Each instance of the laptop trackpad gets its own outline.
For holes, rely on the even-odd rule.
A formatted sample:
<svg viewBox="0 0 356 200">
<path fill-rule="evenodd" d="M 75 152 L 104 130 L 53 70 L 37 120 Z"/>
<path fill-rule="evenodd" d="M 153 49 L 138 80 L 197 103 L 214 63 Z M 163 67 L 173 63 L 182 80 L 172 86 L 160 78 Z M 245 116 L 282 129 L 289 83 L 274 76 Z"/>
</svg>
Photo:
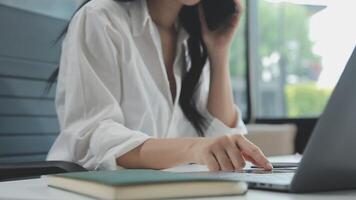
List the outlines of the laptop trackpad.
<svg viewBox="0 0 356 200">
<path fill-rule="evenodd" d="M 237 170 L 233 172 L 240 173 L 257 174 L 267 174 L 284 173 L 293 173 L 295 172 L 297 168 L 279 168 L 275 169 L 268 171 L 270 170 L 266 170 L 257 168 L 252 168 L 250 169 Z"/>
</svg>

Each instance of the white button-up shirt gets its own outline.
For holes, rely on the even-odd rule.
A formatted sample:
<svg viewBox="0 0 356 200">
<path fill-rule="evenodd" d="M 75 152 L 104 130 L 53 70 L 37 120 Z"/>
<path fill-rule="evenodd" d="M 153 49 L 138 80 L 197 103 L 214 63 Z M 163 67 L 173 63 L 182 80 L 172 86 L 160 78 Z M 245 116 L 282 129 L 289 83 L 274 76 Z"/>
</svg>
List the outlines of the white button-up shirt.
<svg viewBox="0 0 356 200">
<path fill-rule="evenodd" d="M 197 137 L 197 132 L 184 115 L 179 104 L 182 77 L 189 62 L 186 45 L 188 34 L 180 27 L 179 32 L 177 53 L 174 65 L 174 72 L 177 88 L 176 97 L 173 101 L 171 93 L 163 58 L 160 36 L 157 29 L 148 12 L 145 0 L 139 0 L 129 3 L 119 3 L 112 0 L 93 0 L 79 10 L 72 20 L 67 34 L 63 43 L 56 98 L 56 106 L 61 132 L 48 154 L 48 160 L 62 160 L 75 162 L 89 169 L 117 169 L 116 158 L 124 154 L 140 145 L 150 138 Z M 201 78 L 201 85 L 197 92 L 198 109 L 208 120 L 208 127 L 205 133 L 207 137 L 218 136 L 229 134 L 246 134 L 246 129 L 241 119 L 241 113 L 236 105 L 236 109 L 239 115 L 235 128 L 230 128 L 207 112 L 207 105 L 209 82 L 209 66 L 206 66 Z"/>
</svg>

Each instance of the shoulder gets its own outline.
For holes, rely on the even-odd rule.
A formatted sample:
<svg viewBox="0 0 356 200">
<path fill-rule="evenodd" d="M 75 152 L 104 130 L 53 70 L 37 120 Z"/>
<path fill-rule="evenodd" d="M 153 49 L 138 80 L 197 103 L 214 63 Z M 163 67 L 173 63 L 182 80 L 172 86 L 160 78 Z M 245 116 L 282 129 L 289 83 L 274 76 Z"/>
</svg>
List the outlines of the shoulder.
<svg viewBox="0 0 356 200">
<path fill-rule="evenodd" d="M 118 17 L 124 20 L 128 19 L 128 3 L 116 1 L 114 0 L 91 0 L 82 8 L 84 12 L 91 14 L 97 14 L 102 15 L 108 17 L 106 18 Z"/>
<path fill-rule="evenodd" d="M 128 8 L 128 4 L 123 2 L 119 2 L 112 0 L 91 0 L 80 9 L 78 11 L 74 16 L 70 24 L 76 24 L 75 28 L 76 27 L 80 27 L 82 25 L 86 27 L 86 30 L 94 28 L 106 28 L 108 27 L 114 29 L 120 29 L 117 31 L 122 32 L 119 30 L 124 29 L 126 32 L 130 25 L 129 19 Z"/>
<path fill-rule="evenodd" d="M 128 50 L 134 48 L 135 46 L 134 38 L 132 33 L 133 29 L 130 16 L 130 10 L 131 3 L 119 2 L 112 0 L 92 0 L 82 7 L 74 16 L 70 23 L 63 45 L 63 51 L 70 52 L 74 51 L 78 49 L 82 51 L 87 50 L 103 53 L 109 50 L 111 51 L 103 56 L 122 56 L 117 60 L 122 61 L 126 59 L 124 56 L 128 55 Z M 112 55 L 115 51 L 117 55 Z M 76 49 L 72 47 L 78 47 Z"/>
</svg>

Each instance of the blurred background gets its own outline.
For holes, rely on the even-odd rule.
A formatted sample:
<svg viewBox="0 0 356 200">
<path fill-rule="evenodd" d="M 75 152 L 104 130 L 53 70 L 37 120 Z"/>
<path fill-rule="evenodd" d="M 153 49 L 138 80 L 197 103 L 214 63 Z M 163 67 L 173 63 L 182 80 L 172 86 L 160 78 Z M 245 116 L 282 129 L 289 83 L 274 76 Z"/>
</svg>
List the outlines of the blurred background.
<svg viewBox="0 0 356 200">
<path fill-rule="evenodd" d="M 246 52 L 246 37 L 250 37 L 251 56 L 254 57 L 252 74 L 253 78 L 254 111 L 253 116 L 257 118 L 297 118 L 316 117 L 320 115 L 356 44 L 356 28 L 353 24 L 356 14 L 353 10 L 356 8 L 356 2 L 344 0 L 339 1 L 321 0 L 253 0 L 248 2 L 249 21 L 244 18 L 244 22 L 252 26 L 250 35 L 245 35 L 245 29 L 241 28 L 236 38 L 232 51 L 233 56 L 231 60 L 231 72 L 235 82 L 236 99 L 241 105 L 246 116 L 249 111 L 247 107 L 246 76 L 247 71 Z"/>
<path fill-rule="evenodd" d="M 317 120 L 324 108 L 356 44 L 356 28 L 355 24 L 356 14 L 356 1 L 342 0 L 243 0 L 245 12 L 231 50 L 231 72 L 235 101 L 241 108 L 244 120 L 248 125 L 251 140 L 262 147 L 268 155 L 280 155 L 302 152 Z M 0 0 L 0 163 L 44 160 L 47 152 L 59 131 L 54 105 L 55 86 L 48 94 L 43 92 L 47 85 L 46 81 L 57 65 L 60 53 L 60 43 L 54 42 L 82 0 Z"/>
<path fill-rule="evenodd" d="M 296 152 L 302 153 L 306 143 L 336 84 L 356 44 L 356 26 L 353 25 L 356 18 L 356 5 L 356 1 L 340 0 L 336 1 L 328 0 L 244 0 L 246 11 L 243 20 L 246 28 L 241 27 L 237 35 L 232 49 L 231 68 L 231 73 L 233 81 L 235 100 L 241 107 L 246 122 L 258 124 L 282 124 L 286 123 L 295 125 L 297 129 L 295 143 Z"/>
</svg>

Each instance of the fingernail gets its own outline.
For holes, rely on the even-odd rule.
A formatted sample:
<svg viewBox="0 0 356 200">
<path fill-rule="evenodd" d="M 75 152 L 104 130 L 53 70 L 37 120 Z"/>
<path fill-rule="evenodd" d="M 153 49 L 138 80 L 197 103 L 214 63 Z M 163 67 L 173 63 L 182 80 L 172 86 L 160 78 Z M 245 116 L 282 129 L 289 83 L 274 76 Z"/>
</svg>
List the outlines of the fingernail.
<svg viewBox="0 0 356 200">
<path fill-rule="evenodd" d="M 268 170 L 269 169 L 273 169 L 273 167 L 271 163 L 267 163 Z"/>
</svg>

